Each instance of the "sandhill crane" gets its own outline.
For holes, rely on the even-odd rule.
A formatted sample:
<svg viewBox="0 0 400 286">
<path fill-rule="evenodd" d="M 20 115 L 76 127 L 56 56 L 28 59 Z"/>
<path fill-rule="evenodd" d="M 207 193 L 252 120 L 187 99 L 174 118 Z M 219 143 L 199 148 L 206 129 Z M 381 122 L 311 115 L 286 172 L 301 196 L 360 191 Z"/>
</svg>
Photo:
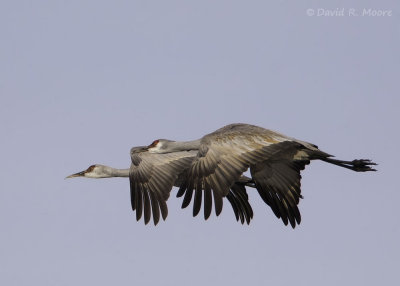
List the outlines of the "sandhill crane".
<svg viewBox="0 0 400 286">
<path fill-rule="evenodd" d="M 320 160 L 358 172 L 377 171 L 370 166 L 377 165 L 368 159 L 347 161 L 332 159 L 333 156 L 318 149 L 316 145 L 283 135 L 273 131 L 249 124 L 230 124 L 215 131 L 197 140 L 181 142 L 162 139 L 156 140 L 149 146 L 131 148 L 131 157 L 132 163 L 130 169 L 119 170 L 108 167 L 97 165 L 92 166 L 87 170 L 68 177 L 82 176 L 96 178 L 100 177 L 129 176 L 130 182 L 132 207 L 139 221 L 144 208 L 145 223 L 149 221 L 152 209 L 155 225 L 158 221 L 160 209 L 164 220 L 167 215 L 166 201 L 170 191 L 174 185 L 179 187 L 178 197 L 184 196 L 182 208 L 186 208 L 190 204 L 194 192 L 193 217 L 200 212 L 202 201 L 204 196 L 204 218 L 207 219 L 211 213 L 213 200 L 216 215 L 221 214 L 224 196 L 231 202 L 237 219 L 241 218 L 242 224 L 244 217 L 248 224 L 253 215 L 244 186 L 255 187 L 265 203 L 270 206 L 275 215 L 283 221 L 286 226 L 289 222 L 293 228 L 302 221 L 298 205 L 301 196 L 300 183 L 301 178 L 300 171 L 313 160 Z M 250 168 L 251 179 L 242 175 Z"/>
<path fill-rule="evenodd" d="M 159 142 L 168 141 L 163 139 L 154 141 L 151 146 L 133 147 L 131 150 L 131 167 L 128 169 L 118 169 L 99 164 L 91 165 L 88 169 L 71 175 L 65 178 L 83 177 L 92 178 L 130 177 L 131 204 L 132 210 L 136 212 L 136 218 L 139 222 L 144 212 L 144 221 L 146 225 L 151 219 L 151 213 L 153 213 L 153 221 L 156 226 L 159 221 L 161 211 L 162 219 L 166 219 L 168 212 L 166 202 L 169 197 L 170 191 L 174 185 L 179 187 L 181 182 L 184 178 L 185 171 L 196 156 L 197 152 L 193 150 L 172 153 L 158 154 L 147 152 L 147 149 Z M 241 176 L 231 187 L 226 197 L 230 203 L 234 212 L 237 221 L 249 224 L 253 216 L 253 211 L 249 202 L 245 186 L 255 187 L 251 179 L 245 176 Z"/>
</svg>

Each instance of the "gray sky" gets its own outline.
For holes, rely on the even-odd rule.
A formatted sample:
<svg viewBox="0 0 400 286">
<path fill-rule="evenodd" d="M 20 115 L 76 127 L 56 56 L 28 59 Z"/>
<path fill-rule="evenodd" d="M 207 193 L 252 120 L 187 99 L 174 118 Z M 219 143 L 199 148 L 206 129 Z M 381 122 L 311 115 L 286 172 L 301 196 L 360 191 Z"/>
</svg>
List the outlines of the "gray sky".
<svg viewBox="0 0 400 286">
<path fill-rule="evenodd" d="M 400 70 L 400 5 L 397 1 L 283 1 L 2 1 L 0 5 L 0 132 L 1 136 L 0 225 L 0 285 L 136 285 L 326 285 L 393 285 L 398 282 L 400 227 L 398 174 L 399 108 L 398 86 Z M 65 176 L 84 169 L 95 162 L 123 168 L 130 165 L 129 148 L 147 144 L 158 138 L 181 140 L 195 139 L 233 121 L 255 124 L 316 144 L 323 150 L 343 159 L 370 158 L 379 163 L 379 173 L 357 173 L 320 162 L 313 162 L 303 173 L 301 210 L 303 222 L 294 230 L 284 226 L 252 189 L 249 195 L 256 216 L 249 227 L 236 222 L 230 205 L 225 202 L 222 216 L 204 221 L 201 216 L 192 218 L 190 208 L 181 211 L 175 188 L 168 202 L 170 216 L 156 227 L 137 222 L 130 206 L 128 179 L 91 180 L 87 179 L 63 180 Z M 370 16 L 368 8 L 392 11 L 390 16 Z M 317 16 L 322 11 L 333 11 L 337 16 Z M 354 9 L 359 16 L 348 16 L 349 9 Z"/>
</svg>

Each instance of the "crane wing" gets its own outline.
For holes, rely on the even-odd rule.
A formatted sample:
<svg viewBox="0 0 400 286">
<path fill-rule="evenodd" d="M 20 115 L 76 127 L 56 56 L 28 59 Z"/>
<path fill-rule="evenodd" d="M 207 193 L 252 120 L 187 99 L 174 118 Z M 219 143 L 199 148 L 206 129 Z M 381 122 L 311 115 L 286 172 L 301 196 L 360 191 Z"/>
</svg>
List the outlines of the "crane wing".
<svg viewBox="0 0 400 286">
<path fill-rule="evenodd" d="M 331 155 L 319 150 L 317 146 L 298 140 L 294 141 L 288 141 L 277 144 L 270 147 L 275 147 L 276 151 L 264 160 L 250 166 L 250 173 L 257 189 L 261 197 L 267 205 L 269 205 L 277 217 L 282 219 L 286 226 L 289 221 L 293 228 L 301 222 L 301 216 L 297 205 L 301 197 L 301 177 L 300 172 L 314 159 L 321 159 L 331 157 Z"/>
<path fill-rule="evenodd" d="M 188 170 L 186 178 L 181 185 L 178 194 L 184 196 L 182 207 L 186 207 L 190 202 L 194 193 L 193 216 L 197 215 L 201 206 L 201 201 L 203 190 L 204 194 L 205 208 L 209 208 L 211 193 L 213 194 L 216 215 L 219 215 L 222 210 L 222 198 L 228 195 L 232 186 L 249 167 L 267 159 L 280 150 L 281 146 L 279 144 L 292 142 L 289 138 L 277 133 L 258 127 L 240 124 L 229 125 L 203 137 L 196 157 L 191 164 Z"/>
<path fill-rule="evenodd" d="M 132 210 L 136 211 L 136 219 L 139 220 L 144 212 L 144 221 L 146 225 L 149 221 L 152 213 L 155 226 L 158 222 L 160 217 L 160 210 L 163 219 L 166 219 L 168 212 L 166 202 L 169 197 L 169 194 L 177 178 L 183 171 L 189 167 L 197 151 L 188 151 L 160 154 L 145 152 L 135 152 L 135 147 L 131 151 L 131 156 L 132 162 L 129 173 Z"/>
<path fill-rule="evenodd" d="M 300 224 L 301 218 L 300 212 L 298 208 L 299 199 L 302 198 L 301 193 L 301 178 L 300 171 L 304 169 L 306 165 L 311 162 L 308 160 L 301 160 L 297 161 L 284 159 L 285 160 L 274 160 L 273 158 L 260 162 L 251 167 L 250 170 L 252 176 L 259 194 L 266 204 L 270 206 L 276 216 L 282 219 L 285 225 L 288 225 L 288 219 L 293 229 L 296 224 Z"/>
</svg>

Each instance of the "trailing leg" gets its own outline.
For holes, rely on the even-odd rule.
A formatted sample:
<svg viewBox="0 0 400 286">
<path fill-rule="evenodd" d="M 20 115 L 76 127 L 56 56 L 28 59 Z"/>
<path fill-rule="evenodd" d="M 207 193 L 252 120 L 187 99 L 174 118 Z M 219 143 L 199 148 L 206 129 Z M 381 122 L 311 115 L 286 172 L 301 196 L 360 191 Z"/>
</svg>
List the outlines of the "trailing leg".
<svg viewBox="0 0 400 286">
<path fill-rule="evenodd" d="M 373 168 L 371 166 L 377 165 L 377 164 L 368 159 L 356 159 L 352 161 L 346 161 L 329 158 L 321 158 L 321 160 L 335 165 L 350 169 L 351 170 L 358 172 L 375 171 L 377 170 Z"/>
</svg>

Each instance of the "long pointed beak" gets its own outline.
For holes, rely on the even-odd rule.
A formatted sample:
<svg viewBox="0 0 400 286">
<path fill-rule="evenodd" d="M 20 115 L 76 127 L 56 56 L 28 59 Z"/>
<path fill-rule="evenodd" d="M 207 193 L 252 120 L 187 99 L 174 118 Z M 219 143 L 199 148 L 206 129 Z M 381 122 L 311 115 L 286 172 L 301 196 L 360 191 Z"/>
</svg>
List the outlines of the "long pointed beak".
<svg viewBox="0 0 400 286">
<path fill-rule="evenodd" d="M 85 171 L 81 171 L 83 172 L 79 172 L 68 176 L 64 179 L 78 177 L 83 177 L 85 173 Z"/>
</svg>

